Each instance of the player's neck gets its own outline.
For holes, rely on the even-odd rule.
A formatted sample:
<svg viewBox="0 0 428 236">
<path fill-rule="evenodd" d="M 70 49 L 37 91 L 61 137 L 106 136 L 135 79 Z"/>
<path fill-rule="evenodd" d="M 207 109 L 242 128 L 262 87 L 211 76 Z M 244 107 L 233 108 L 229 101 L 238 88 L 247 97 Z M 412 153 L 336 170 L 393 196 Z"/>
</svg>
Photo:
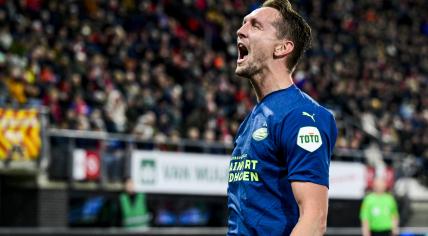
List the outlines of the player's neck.
<svg viewBox="0 0 428 236">
<path fill-rule="evenodd" d="M 273 92 L 290 87 L 293 83 L 291 75 L 288 71 L 284 70 L 274 72 L 276 71 L 266 69 L 250 78 L 250 81 L 256 94 L 259 103 L 264 97 Z"/>
</svg>

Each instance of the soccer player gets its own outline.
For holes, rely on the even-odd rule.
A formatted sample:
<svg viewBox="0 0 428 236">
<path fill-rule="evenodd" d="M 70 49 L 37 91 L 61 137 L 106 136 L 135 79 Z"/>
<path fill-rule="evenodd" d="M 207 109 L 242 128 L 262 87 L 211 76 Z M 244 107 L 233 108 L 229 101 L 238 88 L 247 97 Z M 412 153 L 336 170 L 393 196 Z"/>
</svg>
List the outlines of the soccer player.
<svg viewBox="0 0 428 236">
<path fill-rule="evenodd" d="M 228 206 L 229 213 L 228 222 L 228 235 L 285 235 L 304 236 L 323 235 L 326 229 L 328 205 L 329 165 L 337 134 L 334 116 L 294 85 L 291 74 L 310 43 L 311 29 L 305 21 L 291 6 L 288 0 L 267 0 L 263 5 L 246 16 L 237 34 L 238 55 L 236 73 L 240 77 L 249 79 L 258 98 L 258 103 L 242 123 L 235 138 L 235 147 L 232 153 L 229 169 Z"/>
</svg>

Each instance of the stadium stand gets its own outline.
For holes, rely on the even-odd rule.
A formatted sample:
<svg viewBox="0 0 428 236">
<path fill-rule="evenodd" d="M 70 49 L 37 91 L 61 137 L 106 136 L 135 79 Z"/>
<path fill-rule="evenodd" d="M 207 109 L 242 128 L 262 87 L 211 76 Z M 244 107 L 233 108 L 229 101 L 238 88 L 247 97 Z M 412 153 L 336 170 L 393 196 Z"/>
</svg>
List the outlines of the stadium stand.
<svg viewBox="0 0 428 236">
<path fill-rule="evenodd" d="M 257 6 L 258 1 L 224 1 L 222 5 L 212 1 L 88 1 L 59 3 L 50 1 L 28 0 L 24 1 L 2 1 L 0 14 L 1 70 L 1 104 L 49 106 L 51 126 L 65 129 L 94 130 L 136 134 L 146 139 L 166 139 L 170 138 L 213 139 L 230 143 L 239 123 L 256 102 L 247 81 L 237 79 L 233 74 L 236 54 L 235 31 L 241 23 L 242 16 Z M 426 159 L 428 149 L 427 62 L 428 21 L 419 13 L 427 11 L 425 1 L 361 1 L 357 4 L 352 1 L 330 1 L 326 3 L 299 0 L 296 5 L 309 21 L 314 35 L 312 48 L 294 74 L 296 83 L 317 100 L 327 105 L 335 112 L 338 121 L 357 125 L 341 129 L 337 147 L 359 149 L 365 146 L 367 136 L 381 140 L 381 150 L 411 153 Z"/>
</svg>

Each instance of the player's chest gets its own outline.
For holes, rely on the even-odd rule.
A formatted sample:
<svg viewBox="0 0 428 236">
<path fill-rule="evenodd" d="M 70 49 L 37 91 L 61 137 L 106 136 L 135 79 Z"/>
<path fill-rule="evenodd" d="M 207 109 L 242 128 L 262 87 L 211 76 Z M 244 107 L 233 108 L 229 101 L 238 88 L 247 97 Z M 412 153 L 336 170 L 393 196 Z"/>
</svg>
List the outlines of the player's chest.
<svg viewBox="0 0 428 236">
<path fill-rule="evenodd" d="M 268 117 L 267 117 L 261 113 L 256 115 L 255 115 L 245 122 L 241 128 L 235 140 L 235 147 L 233 151 L 232 156 L 247 156 L 248 158 L 262 160 L 268 160 L 275 156 L 276 150 L 274 143 L 274 130 Z"/>
</svg>

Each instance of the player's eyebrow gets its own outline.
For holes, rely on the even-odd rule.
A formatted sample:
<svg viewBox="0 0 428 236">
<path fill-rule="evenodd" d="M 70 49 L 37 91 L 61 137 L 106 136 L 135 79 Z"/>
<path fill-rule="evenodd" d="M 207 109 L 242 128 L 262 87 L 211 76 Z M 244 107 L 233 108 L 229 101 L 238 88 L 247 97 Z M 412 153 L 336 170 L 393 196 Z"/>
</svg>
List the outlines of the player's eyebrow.
<svg viewBox="0 0 428 236">
<path fill-rule="evenodd" d="M 244 24 L 249 20 L 253 23 L 255 23 L 261 25 L 263 24 L 258 20 L 255 18 L 248 15 L 244 17 L 242 22 L 242 26 Z"/>
</svg>

